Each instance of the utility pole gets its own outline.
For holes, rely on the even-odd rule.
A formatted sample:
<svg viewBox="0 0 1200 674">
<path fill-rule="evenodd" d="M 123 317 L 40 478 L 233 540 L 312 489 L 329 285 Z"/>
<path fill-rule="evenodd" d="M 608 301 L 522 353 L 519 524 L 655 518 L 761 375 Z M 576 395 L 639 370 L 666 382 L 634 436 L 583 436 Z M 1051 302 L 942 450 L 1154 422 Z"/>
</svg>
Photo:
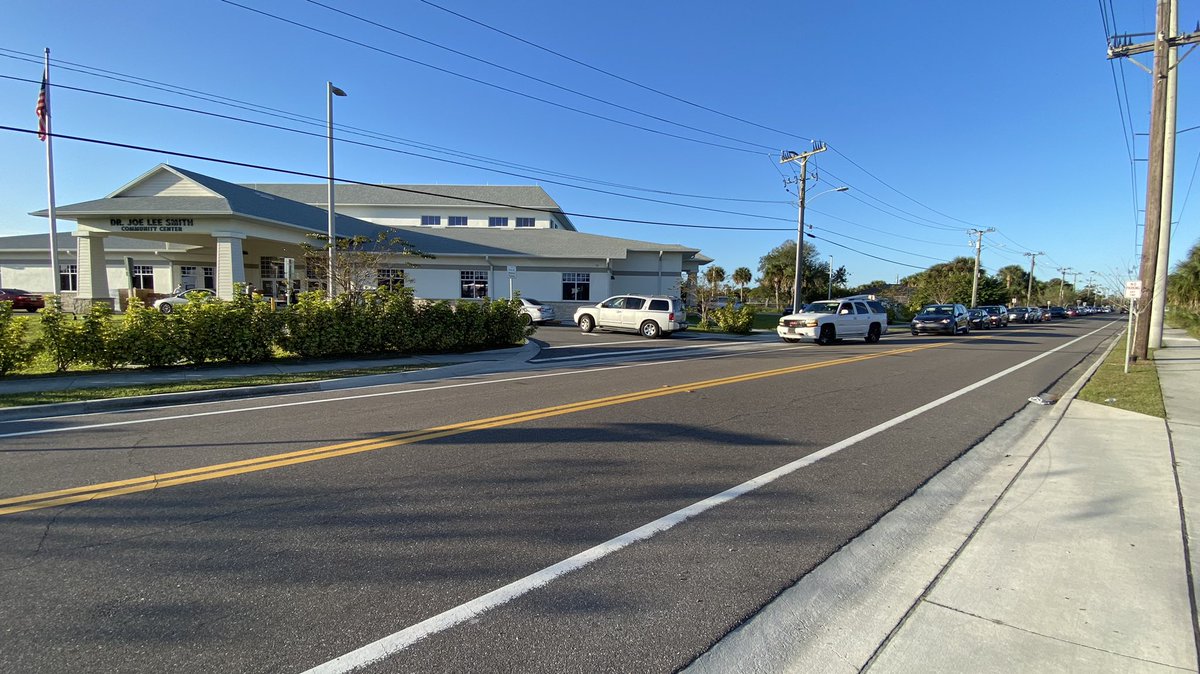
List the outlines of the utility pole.
<svg viewBox="0 0 1200 674">
<path fill-rule="evenodd" d="M 1078 283 L 1078 278 L 1081 274 L 1081 272 L 1073 270 L 1068 270 L 1071 275 L 1073 275 L 1073 290 L 1076 294 L 1076 304 L 1078 304 L 1078 288 L 1077 281 Z"/>
<path fill-rule="evenodd" d="M 1143 291 L 1136 305 L 1151 308 L 1150 321 L 1137 321 L 1132 352 L 1135 358 L 1147 358 L 1150 346 L 1151 325 L 1157 317 L 1161 331 L 1163 304 L 1155 311 L 1154 298 L 1159 295 L 1165 299 L 1166 260 L 1170 251 L 1159 250 L 1165 239 L 1168 246 L 1171 214 L 1171 194 L 1165 174 L 1169 172 L 1173 182 L 1173 167 L 1167 170 L 1166 161 L 1174 162 L 1173 129 L 1168 129 L 1169 106 L 1168 93 L 1178 62 L 1171 59 L 1172 48 L 1200 42 L 1200 30 L 1184 35 L 1177 35 L 1174 26 L 1177 15 L 1175 0 L 1157 0 L 1155 39 L 1148 43 L 1132 44 L 1132 36 L 1124 35 L 1110 37 L 1108 59 L 1154 51 L 1154 62 L 1151 71 L 1153 83 L 1147 180 L 1146 215 L 1140 271 Z M 1164 280 L 1160 286 L 1158 282 L 1160 277 Z"/>
<path fill-rule="evenodd" d="M 801 292 L 803 280 L 803 268 L 804 260 L 803 251 L 805 219 L 805 210 L 807 171 L 807 162 L 810 157 L 826 150 L 828 146 L 820 141 L 813 141 L 813 149 L 802 153 L 787 151 L 781 153 L 780 164 L 796 161 L 800 161 L 800 169 L 798 179 L 799 189 L 797 245 L 793 294 L 793 312 L 799 311 L 801 302 Z"/>
<path fill-rule="evenodd" d="M 1034 253 L 1030 252 L 1027 252 L 1023 255 L 1030 257 L 1031 261 L 1026 300 L 1026 306 L 1032 306 L 1031 299 L 1035 265 L 1037 256 L 1044 255 L 1043 251 Z"/>
<path fill-rule="evenodd" d="M 1176 135 L 1178 47 L 1171 44 L 1168 48 L 1167 84 L 1163 157 L 1162 209 L 1159 224 L 1159 237 L 1156 255 L 1155 278 L 1149 320 L 1148 348 L 1154 349 L 1161 348 L 1168 279 L 1169 255 L 1172 222 Z M 1170 0 L 1167 40 L 1171 40 L 1178 35 L 1178 0 Z"/>
<path fill-rule="evenodd" d="M 984 233 L 994 232 L 996 228 L 990 227 L 982 230 L 973 228 L 969 230 L 970 234 L 976 237 L 974 245 L 975 251 L 975 258 L 971 300 L 971 308 L 975 308 L 977 303 L 978 282 L 980 269 L 981 247 L 982 237 Z"/>
<path fill-rule="evenodd" d="M 1065 268 L 1058 268 L 1057 270 L 1060 274 L 1060 307 L 1063 303 L 1064 299 L 1065 279 L 1065 275 L 1073 270 L 1063 267 Z"/>
<path fill-rule="evenodd" d="M 833 267 L 833 256 L 831 253 L 829 256 L 829 277 L 828 294 L 827 299 L 832 299 L 833 276 L 834 272 Z"/>
</svg>

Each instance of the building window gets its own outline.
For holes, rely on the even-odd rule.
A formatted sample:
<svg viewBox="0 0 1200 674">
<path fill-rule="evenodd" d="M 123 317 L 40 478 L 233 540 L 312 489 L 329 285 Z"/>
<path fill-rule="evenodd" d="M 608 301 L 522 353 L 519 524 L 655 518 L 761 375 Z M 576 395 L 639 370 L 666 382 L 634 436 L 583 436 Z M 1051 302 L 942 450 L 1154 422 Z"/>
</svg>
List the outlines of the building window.
<svg viewBox="0 0 1200 674">
<path fill-rule="evenodd" d="M 60 289 L 63 291 L 78 291 L 78 273 L 76 264 L 59 264 L 59 271 Z"/>
<path fill-rule="evenodd" d="M 569 301 L 586 301 L 590 300 L 590 273 L 571 273 L 562 273 L 562 299 Z"/>
<path fill-rule="evenodd" d="M 524 227 L 530 228 L 535 226 L 535 219 L 527 217 L 518 217 L 515 222 L 515 226 L 519 228 Z"/>
<path fill-rule="evenodd" d="M 405 275 L 403 269 L 391 268 L 381 268 L 377 270 L 377 288 L 383 288 L 398 289 L 405 287 Z"/>
<path fill-rule="evenodd" d="M 468 225 L 468 216 L 448 216 L 448 226 L 462 226 L 464 227 Z"/>
<path fill-rule="evenodd" d="M 132 265 L 132 284 L 135 289 L 154 290 L 154 284 L 153 267 L 150 265 Z"/>
<path fill-rule="evenodd" d="M 489 217 L 488 222 L 488 227 L 508 227 L 508 217 Z"/>
<path fill-rule="evenodd" d="M 461 292 L 460 296 L 463 298 L 484 298 L 488 296 L 488 272 L 484 271 L 463 271 L 460 273 L 461 285 Z"/>
<path fill-rule="evenodd" d="M 421 226 L 440 226 L 441 222 L 441 216 L 435 215 L 421 215 Z"/>
<path fill-rule="evenodd" d="M 215 278 L 215 267 L 202 267 L 203 279 L 203 288 L 215 291 L 216 287 Z"/>
</svg>

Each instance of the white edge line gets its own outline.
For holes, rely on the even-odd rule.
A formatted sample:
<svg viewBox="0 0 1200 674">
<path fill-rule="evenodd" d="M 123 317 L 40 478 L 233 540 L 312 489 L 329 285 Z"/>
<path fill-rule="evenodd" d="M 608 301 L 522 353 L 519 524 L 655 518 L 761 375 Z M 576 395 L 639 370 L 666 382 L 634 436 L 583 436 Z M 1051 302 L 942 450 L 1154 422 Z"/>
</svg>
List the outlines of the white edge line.
<svg viewBox="0 0 1200 674">
<path fill-rule="evenodd" d="M 411 389 L 385 391 L 361 394 L 216 410 L 138 419 L 132 419 L 75 426 L 65 426 L 7 433 L 0 434 L 0 439 L 142 424 L 201 417 L 254 412 L 291 407 L 334 403 L 386 396 L 404 395 L 457 388 L 505 383 L 578 374 L 577 370 L 563 371 L 440 385 Z M 53 421 L 82 416 L 125 414 L 133 412 L 159 410 L 171 408 L 142 408 L 138 410 L 127 410 L 47 417 L 36 419 L 14 420 L 6 423 Z M 649 366 L 676 364 L 685 361 L 682 357 L 669 360 L 630 363 L 590 369 L 589 373 Z M 740 344 L 741 350 L 736 353 L 725 353 L 687 358 L 687 362 L 777 351 L 778 347 L 750 351 Z M 196 403 L 185 403 L 178 407 L 195 407 Z M 311 395 L 312 391 L 306 393 L 289 395 Z M 396 383 L 375 386 L 396 386 Z M 215 404 L 221 404 L 231 402 L 227 400 Z"/>
<path fill-rule="evenodd" d="M 488 593 L 308 670 L 303 674 L 331 674 L 348 672 L 386 658 L 429 636 L 462 623 L 473 617 L 504 604 L 544 585 L 565 574 L 579 569 L 635 542 L 647 539 L 710 509 L 739 497 L 937 407 L 999 379 L 1070 346 L 1105 329 L 1105 326 L 884 422 L 701 501 L 674 512 Z"/>
</svg>

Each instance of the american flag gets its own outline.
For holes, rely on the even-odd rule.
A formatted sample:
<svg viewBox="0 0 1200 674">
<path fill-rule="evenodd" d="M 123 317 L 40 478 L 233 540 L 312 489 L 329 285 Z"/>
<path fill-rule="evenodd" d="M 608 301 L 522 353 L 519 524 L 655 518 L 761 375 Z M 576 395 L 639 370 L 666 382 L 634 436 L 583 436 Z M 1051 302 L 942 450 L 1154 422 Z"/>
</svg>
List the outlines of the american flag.
<svg viewBox="0 0 1200 674">
<path fill-rule="evenodd" d="M 48 73 L 48 66 L 46 71 L 44 71 L 43 78 L 36 106 L 36 114 L 38 118 L 38 138 L 43 141 L 47 138 L 47 128 L 49 117 L 49 111 L 47 101 Z"/>
</svg>

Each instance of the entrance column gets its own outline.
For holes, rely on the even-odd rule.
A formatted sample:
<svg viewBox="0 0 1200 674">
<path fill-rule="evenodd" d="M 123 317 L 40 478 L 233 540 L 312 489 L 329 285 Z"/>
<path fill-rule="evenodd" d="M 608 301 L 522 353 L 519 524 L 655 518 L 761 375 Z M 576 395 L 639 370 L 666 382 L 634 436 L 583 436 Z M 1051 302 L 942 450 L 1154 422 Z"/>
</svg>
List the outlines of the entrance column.
<svg viewBox="0 0 1200 674">
<path fill-rule="evenodd" d="M 97 232 L 76 230 L 72 234 L 76 238 L 77 250 L 77 289 L 74 310 L 86 310 L 93 302 L 103 302 L 114 307 L 114 301 L 109 292 L 104 241 L 106 234 Z M 52 270 L 56 275 L 59 270 Z"/>
<path fill-rule="evenodd" d="M 238 283 L 245 283 L 245 263 L 243 259 L 242 241 L 247 237 L 242 232 L 215 232 L 211 235 L 217 239 L 216 272 L 216 290 L 218 298 L 230 300 L 234 297 L 234 285 Z"/>
</svg>

